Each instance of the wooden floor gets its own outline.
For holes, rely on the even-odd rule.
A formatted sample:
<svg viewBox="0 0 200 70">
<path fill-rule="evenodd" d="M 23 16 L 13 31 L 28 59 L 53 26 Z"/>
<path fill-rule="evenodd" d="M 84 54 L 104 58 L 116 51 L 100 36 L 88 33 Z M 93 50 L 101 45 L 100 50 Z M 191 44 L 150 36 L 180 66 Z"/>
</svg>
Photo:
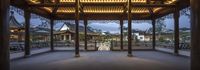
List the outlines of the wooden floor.
<svg viewBox="0 0 200 70">
<path fill-rule="evenodd" d="M 77 58 L 74 57 L 74 52 L 72 51 L 58 51 L 54 52 L 51 52 L 38 55 L 27 58 L 11 61 L 11 70 L 189 70 L 190 66 L 190 62 L 188 57 L 177 56 L 170 54 L 160 52 L 156 51 L 133 51 L 134 57 L 127 57 L 127 52 L 125 51 L 92 51 L 86 52 L 84 51 L 80 52 L 81 57 Z"/>
</svg>

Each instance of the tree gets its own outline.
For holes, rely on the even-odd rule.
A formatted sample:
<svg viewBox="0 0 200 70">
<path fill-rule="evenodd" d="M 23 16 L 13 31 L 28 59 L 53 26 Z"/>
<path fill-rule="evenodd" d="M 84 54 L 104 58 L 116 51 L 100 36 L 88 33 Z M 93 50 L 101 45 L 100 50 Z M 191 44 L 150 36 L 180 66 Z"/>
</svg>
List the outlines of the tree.
<svg viewBox="0 0 200 70">
<path fill-rule="evenodd" d="M 123 26 L 123 31 L 124 29 L 123 33 L 125 37 L 126 36 L 128 35 L 128 27 Z"/>
<path fill-rule="evenodd" d="M 156 20 L 156 22 L 155 26 L 156 26 L 155 30 L 158 34 L 159 41 L 163 41 L 163 37 L 162 39 L 161 36 L 160 36 L 162 32 L 164 32 L 165 27 L 166 29 L 166 24 L 165 26 L 164 21 L 166 17 L 163 17 Z"/>
<path fill-rule="evenodd" d="M 165 18 L 158 18 L 160 19 L 156 20 L 156 29 L 155 29 L 158 34 L 162 33 L 166 27 L 166 25 L 164 23 Z"/>
<path fill-rule="evenodd" d="M 106 31 L 105 33 L 104 31 L 105 35 L 109 35 L 112 34 L 108 31 Z"/>
</svg>

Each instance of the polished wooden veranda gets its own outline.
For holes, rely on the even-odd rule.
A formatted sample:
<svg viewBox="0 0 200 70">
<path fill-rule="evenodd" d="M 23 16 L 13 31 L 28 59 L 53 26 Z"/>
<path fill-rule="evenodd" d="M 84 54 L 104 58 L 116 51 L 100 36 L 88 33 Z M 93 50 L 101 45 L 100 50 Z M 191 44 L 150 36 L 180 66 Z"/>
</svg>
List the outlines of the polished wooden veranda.
<svg viewBox="0 0 200 70">
<path fill-rule="evenodd" d="M 31 13 L 33 13 L 49 19 L 51 20 L 51 48 L 52 52 L 54 50 L 53 41 L 53 29 L 54 21 L 57 20 L 75 20 L 76 28 L 75 52 L 75 56 L 79 58 L 79 27 L 78 29 L 79 24 L 79 20 L 84 20 L 84 24 L 86 28 L 87 24 L 87 20 L 120 20 L 121 31 L 122 33 L 123 29 L 123 20 L 128 20 L 128 56 L 132 56 L 132 49 L 131 45 L 132 37 L 132 25 L 132 21 L 137 20 L 152 20 L 153 32 L 153 44 L 152 42 L 153 48 L 151 49 L 155 49 L 155 21 L 156 19 L 171 13 L 175 14 L 174 15 L 175 43 L 174 53 L 178 55 L 179 39 L 179 18 L 180 14 L 179 12 L 180 10 L 190 6 L 190 2 L 191 2 L 192 12 L 192 22 L 191 26 L 192 32 L 192 39 L 191 46 L 192 44 L 191 62 L 192 60 L 191 69 L 194 70 L 199 70 L 200 68 L 200 55 L 199 57 L 200 52 L 199 43 L 200 37 L 199 39 L 200 31 L 199 33 L 200 27 L 199 22 L 200 16 L 200 8 L 198 3 L 200 2 L 199 0 L 1 0 L 1 14 L 0 35 L 2 41 L 4 41 L 0 43 L 0 57 L 1 55 L 0 62 L 0 69 L 5 70 L 9 70 L 9 49 L 8 44 L 9 40 L 8 21 L 7 22 L 8 17 L 8 13 L 9 5 L 11 5 L 24 10 L 25 24 L 26 22 L 25 29 L 25 56 L 29 56 L 30 54 L 30 39 L 29 35 L 30 21 Z M 122 40 L 123 34 L 121 33 L 121 49 L 123 49 L 123 38 Z M 87 49 L 87 39 L 85 39 L 85 49 Z M 85 37 L 87 37 L 87 30 L 85 27 Z"/>
</svg>

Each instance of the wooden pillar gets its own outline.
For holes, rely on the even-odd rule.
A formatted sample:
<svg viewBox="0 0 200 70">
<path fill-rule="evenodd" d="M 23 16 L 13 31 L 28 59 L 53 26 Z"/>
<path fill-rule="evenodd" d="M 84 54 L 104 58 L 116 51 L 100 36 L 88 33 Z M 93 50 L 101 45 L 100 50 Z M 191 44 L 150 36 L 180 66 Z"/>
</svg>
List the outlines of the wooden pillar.
<svg viewBox="0 0 200 70">
<path fill-rule="evenodd" d="M 88 23 L 86 18 L 85 16 L 84 23 L 84 30 L 85 42 L 84 40 L 85 45 L 84 43 L 85 47 L 84 46 L 85 50 L 89 50 L 87 48 L 87 25 Z"/>
<path fill-rule="evenodd" d="M 75 57 L 80 57 L 79 50 L 79 0 L 76 0 L 76 6 L 75 19 L 75 34 L 76 32 L 75 37 Z"/>
<path fill-rule="evenodd" d="M 123 18 L 121 16 L 120 23 L 120 30 L 121 28 L 120 33 L 121 33 L 120 36 L 120 47 L 122 51 L 123 49 Z"/>
<path fill-rule="evenodd" d="M 73 40 L 72 39 L 71 37 L 72 37 L 70 33 L 69 36 L 69 41 Z"/>
<path fill-rule="evenodd" d="M 97 47 L 97 43 L 96 39 L 94 43 L 95 47 L 95 51 L 99 50 L 98 49 Z"/>
<path fill-rule="evenodd" d="M 155 21 L 157 20 L 153 19 L 152 22 L 152 30 L 153 28 L 152 32 L 153 30 L 152 35 L 152 46 L 153 50 L 155 50 L 156 42 L 156 30 L 155 32 L 156 27 L 155 26 L 156 22 Z"/>
<path fill-rule="evenodd" d="M 174 54 L 177 55 L 178 55 L 179 45 L 179 15 L 180 17 L 179 8 L 177 7 L 175 8 L 174 17 L 174 39 L 175 37 L 174 46 Z"/>
<path fill-rule="evenodd" d="M 128 3 L 128 56 L 130 57 L 134 56 L 132 54 L 132 20 L 131 7 L 131 0 L 129 0 Z"/>
<path fill-rule="evenodd" d="M 10 63 L 9 60 L 10 62 L 9 55 L 9 21 L 8 23 L 9 19 L 9 15 L 8 17 L 9 13 L 8 14 L 9 10 L 9 6 L 10 0 L 1 0 L 0 3 L 1 3 L 0 8 L 1 9 L 0 14 L 1 14 L 0 17 L 0 41 L 1 39 L 0 46 L 0 70 L 10 70 L 9 67 L 10 66 L 9 63 Z"/>
<path fill-rule="evenodd" d="M 53 30 L 54 24 L 54 20 L 52 19 L 50 19 L 50 45 L 51 51 L 54 51 L 54 37 L 53 33 L 54 29 Z"/>
<path fill-rule="evenodd" d="M 113 51 L 114 50 L 113 47 L 113 41 L 112 39 L 110 44 L 111 44 L 110 50 Z"/>
<path fill-rule="evenodd" d="M 190 4 L 192 9 L 191 10 L 191 15 L 192 13 L 191 20 L 191 48 L 192 46 L 191 51 L 191 70 L 200 70 L 200 3 L 199 5 L 200 1 L 200 0 L 191 0 L 191 4 Z"/>
<path fill-rule="evenodd" d="M 30 55 L 30 19 L 31 15 L 29 11 L 28 10 L 24 10 L 25 26 L 25 57 L 31 56 Z"/>
<path fill-rule="evenodd" d="M 63 40 L 66 41 L 67 39 L 66 40 L 66 36 L 67 35 L 63 34 Z"/>
</svg>

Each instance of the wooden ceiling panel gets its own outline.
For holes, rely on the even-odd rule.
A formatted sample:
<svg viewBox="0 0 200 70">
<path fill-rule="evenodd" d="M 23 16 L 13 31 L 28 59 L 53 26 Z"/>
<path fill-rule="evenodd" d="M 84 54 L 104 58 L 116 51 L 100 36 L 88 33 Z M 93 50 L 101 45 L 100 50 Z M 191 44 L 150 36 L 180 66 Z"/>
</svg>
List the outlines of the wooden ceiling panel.
<svg viewBox="0 0 200 70">
<path fill-rule="evenodd" d="M 107 7 L 97 6 L 87 6 L 83 8 L 83 12 L 86 13 L 123 13 L 123 6 L 111 6 Z"/>
<path fill-rule="evenodd" d="M 124 3 L 128 1 L 129 0 L 80 0 L 81 3 Z"/>
<path fill-rule="evenodd" d="M 133 13 L 149 13 L 149 12 L 148 8 L 143 8 L 145 7 L 141 8 L 135 7 L 137 8 L 133 7 L 131 11 Z"/>
<path fill-rule="evenodd" d="M 130 1 L 134 4 L 146 4 L 147 0 L 132 0 Z"/>
<path fill-rule="evenodd" d="M 75 13 L 75 8 L 73 7 L 59 7 L 57 11 L 57 13 Z"/>
<path fill-rule="evenodd" d="M 79 6 L 80 19 L 81 18 L 85 17 L 81 15 L 88 15 L 92 18 L 93 17 L 93 19 L 103 19 L 103 16 L 110 14 L 112 14 L 108 16 L 113 16 L 115 17 L 106 18 L 108 19 L 112 18 L 116 19 L 122 15 L 127 15 L 127 4 L 129 0 L 78 0 L 80 5 Z M 53 15 L 57 16 L 56 17 L 55 19 L 73 19 L 75 18 L 71 16 L 75 14 L 76 0 L 59 0 L 59 3 L 56 3 L 56 0 L 25 0 L 21 1 L 17 0 L 11 0 L 11 5 L 21 7 L 23 8 L 21 9 L 27 9 L 22 7 L 24 7 L 27 6 L 35 9 L 39 9 L 34 12 L 35 13 L 39 13 L 42 11 L 47 12 L 47 17 L 50 13 L 51 15 L 57 6 L 58 7 L 56 10 Z M 173 10 L 169 10 L 174 8 L 178 1 L 179 2 L 181 8 L 190 6 L 189 5 L 189 0 L 150 0 L 148 4 L 147 1 L 149 0 L 131 0 L 131 5 L 132 7 L 131 12 L 135 19 L 136 18 L 145 19 L 150 18 L 150 11 L 151 11 L 155 14 L 157 14 L 153 16 L 159 16 L 159 14 L 166 15 L 164 14 L 169 14 L 169 12 L 173 12 Z M 28 5 L 27 3 L 28 1 Z M 92 16 L 93 14 L 94 16 Z M 183 5 L 185 6 L 182 6 Z M 38 11 L 39 10 L 41 11 Z"/>
<path fill-rule="evenodd" d="M 75 3 L 75 0 L 60 0 L 60 3 Z"/>
</svg>

